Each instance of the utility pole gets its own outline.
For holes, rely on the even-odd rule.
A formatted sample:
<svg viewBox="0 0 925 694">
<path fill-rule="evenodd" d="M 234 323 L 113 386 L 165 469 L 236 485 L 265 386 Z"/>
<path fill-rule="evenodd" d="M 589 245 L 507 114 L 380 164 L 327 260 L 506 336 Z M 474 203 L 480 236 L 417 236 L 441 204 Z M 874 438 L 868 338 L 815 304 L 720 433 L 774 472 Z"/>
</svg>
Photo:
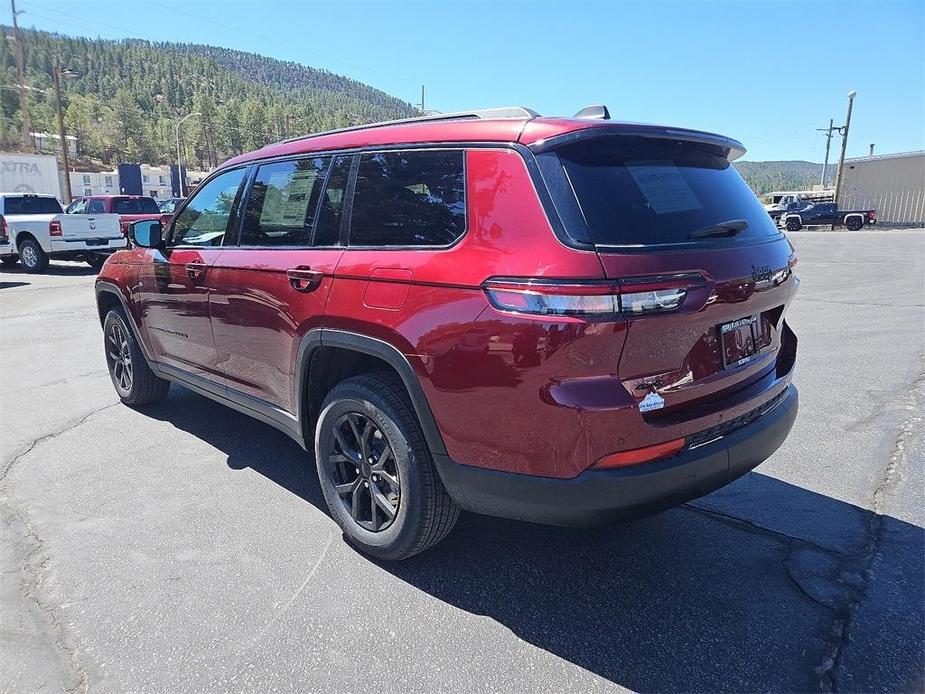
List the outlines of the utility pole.
<svg viewBox="0 0 925 694">
<path fill-rule="evenodd" d="M 875 143 L 870 143 L 869 146 L 869 156 L 874 156 L 874 153 Z"/>
<path fill-rule="evenodd" d="M 857 92 L 853 90 L 848 93 L 848 101 L 846 123 L 843 127 L 839 129 L 842 139 L 839 162 L 837 170 L 835 186 L 834 200 L 837 210 L 839 203 L 839 199 L 843 176 L 843 171 L 845 155 L 854 99 Z M 831 229 L 835 230 L 835 220 L 833 219 Z"/>
<path fill-rule="evenodd" d="M 189 118 L 201 115 L 199 112 L 192 112 L 179 119 L 176 124 L 176 137 L 177 159 L 179 183 L 180 197 L 185 197 L 185 177 L 183 169 L 181 148 L 180 143 L 180 125 Z"/>
<path fill-rule="evenodd" d="M 826 132 L 826 136 L 827 140 L 826 145 L 825 161 L 822 169 L 821 182 L 821 186 L 824 190 L 826 181 L 830 150 L 831 140 L 833 136 L 833 130 L 835 130 L 833 123 L 833 119 L 831 119 L 828 128 L 823 128 L 817 129 L 817 131 Z"/>
<path fill-rule="evenodd" d="M 19 29 L 17 18 L 18 12 L 15 5 L 15 0 L 11 0 L 14 35 L 16 46 L 15 54 L 19 92 L 20 108 L 22 116 L 22 127 L 21 146 L 24 151 L 29 152 L 34 151 L 30 133 L 32 128 L 28 108 L 27 90 L 25 82 L 24 63 L 22 44 L 22 35 Z"/>
<path fill-rule="evenodd" d="M 422 83 L 421 88 L 421 100 L 420 105 L 421 115 L 425 115 L 426 111 L 425 110 L 425 87 Z"/>
<path fill-rule="evenodd" d="M 65 191 L 64 200 L 65 205 L 71 204 L 72 196 L 71 186 L 69 176 L 69 162 L 68 145 L 64 125 L 61 99 L 60 78 L 62 75 L 72 77 L 77 75 L 74 71 L 67 70 L 57 65 L 53 69 L 53 80 L 55 92 L 55 100 L 59 139 L 61 144 Z"/>
</svg>

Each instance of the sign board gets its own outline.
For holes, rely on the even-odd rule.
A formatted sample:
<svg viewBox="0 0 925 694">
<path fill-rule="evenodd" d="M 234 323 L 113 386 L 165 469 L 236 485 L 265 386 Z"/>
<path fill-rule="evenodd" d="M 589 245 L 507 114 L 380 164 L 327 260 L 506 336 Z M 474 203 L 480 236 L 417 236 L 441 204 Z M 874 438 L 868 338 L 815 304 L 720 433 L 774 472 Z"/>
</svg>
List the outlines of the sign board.
<svg viewBox="0 0 925 694">
<path fill-rule="evenodd" d="M 0 192 L 11 193 L 24 193 L 51 194 L 61 199 L 61 187 L 56 156 L 38 155 L 0 152 Z"/>
</svg>

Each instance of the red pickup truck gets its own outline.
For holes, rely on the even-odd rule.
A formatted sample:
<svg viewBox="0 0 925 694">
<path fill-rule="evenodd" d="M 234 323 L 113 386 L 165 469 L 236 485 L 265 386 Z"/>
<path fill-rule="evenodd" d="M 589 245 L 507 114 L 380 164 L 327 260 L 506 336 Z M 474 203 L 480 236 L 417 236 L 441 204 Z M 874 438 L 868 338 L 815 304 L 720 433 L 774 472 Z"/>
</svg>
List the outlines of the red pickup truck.
<svg viewBox="0 0 925 694">
<path fill-rule="evenodd" d="M 67 214 L 92 214 L 113 213 L 119 215 L 122 234 L 127 235 L 131 223 L 142 220 L 159 220 L 165 227 L 172 215 L 161 212 L 155 199 L 147 196 L 131 195 L 99 195 L 76 198 L 66 209 Z"/>
</svg>

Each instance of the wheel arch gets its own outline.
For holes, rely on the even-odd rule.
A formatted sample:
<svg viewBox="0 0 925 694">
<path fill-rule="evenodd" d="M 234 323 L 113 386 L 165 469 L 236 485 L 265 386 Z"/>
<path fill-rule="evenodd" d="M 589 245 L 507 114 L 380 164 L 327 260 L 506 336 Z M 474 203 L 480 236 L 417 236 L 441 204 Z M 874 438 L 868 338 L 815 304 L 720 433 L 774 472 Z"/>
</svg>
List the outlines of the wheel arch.
<svg viewBox="0 0 925 694">
<path fill-rule="evenodd" d="M 103 281 L 97 281 L 95 289 L 98 316 L 102 327 L 109 311 L 116 307 L 121 307 L 131 331 L 148 365 L 157 373 L 157 370 L 149 355 L 145 344 L 141 337 L 138 327 L 135 323 L 134 317 L 122 292 L 117 285 Z"/>
<path fill-rule="evenodd" d="M 297 358 L 294 400 L 306 443 L 314 439 L 314 429 L 320 402 L 328 388 L 318 386 L 325 383 L 325 379 L 312 377 L 328 374 L 331 355 L 340 354 L 343 358 L 356 360 L 356 366 L 373 367 L 380 363 L 395 372 L 404 385 L 421 427 L 429 449 L 433 455 L 446 455 L 446 448 L 423 389 L 416 374 L 405 355 L 391 344 L 369 336 L 341 330 L 319 328 L 311 330 L 302 337 Z M 376 368 L 364 368 L 353 373 L 372 371 Z"/>
</svg>

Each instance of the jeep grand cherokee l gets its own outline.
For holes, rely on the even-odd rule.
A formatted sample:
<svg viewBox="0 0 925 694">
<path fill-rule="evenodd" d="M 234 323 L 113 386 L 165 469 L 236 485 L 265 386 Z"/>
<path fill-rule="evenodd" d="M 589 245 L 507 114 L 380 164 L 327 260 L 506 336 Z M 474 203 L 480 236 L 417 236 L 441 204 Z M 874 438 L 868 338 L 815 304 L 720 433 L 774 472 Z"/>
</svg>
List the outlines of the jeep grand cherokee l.
<svg viewBox="0 0 925 694">
<path fill-rule="evenodd" d="M 797 392 L 791 384 L 797 341 L 783 317 L 797 287 L 794 251 L 730 163 L 745 151 L 734 139 L 692 130 L 612 122 L 605 117 L 546 118 L 519 107 L 364 126 L 274 144 L 224 163 L 182 205 L 163 230 L 158 221 L 136 222 L 132 229 L 136 246 L 109 259 L 95 287 L 114 388 L 124 403 L 137 407 L 161 399 L 173 381 L 276 427 L 311 451 L 329 511 L 351 542 L 380 559 L 401 559 L 425 550 L 449 534 L 460 510 L 570 526 L 648 515 L 719 488 L 764 461 L 785 440 L 797 413 Z"/>
</svg>

